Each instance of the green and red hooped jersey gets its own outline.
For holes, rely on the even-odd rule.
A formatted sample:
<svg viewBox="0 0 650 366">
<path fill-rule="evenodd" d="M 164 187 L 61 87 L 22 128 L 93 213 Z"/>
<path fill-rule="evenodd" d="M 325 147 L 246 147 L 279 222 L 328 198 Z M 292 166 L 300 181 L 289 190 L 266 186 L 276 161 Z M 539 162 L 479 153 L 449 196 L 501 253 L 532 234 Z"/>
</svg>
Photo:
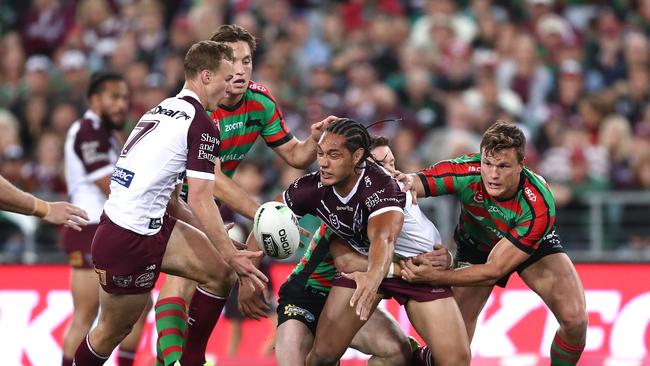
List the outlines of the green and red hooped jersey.
<svg viewBox="0 0 650 366">
<path fill-rule="evenodd" d="M 309 287 L 326 293 L 330 291 L 336 272 L 334 261 L 329 249 L 332 232 L 327 225 L 321 224 L 319 228 L 315 233 L 311 242 L 304 255 L 294 268 L 288 280 L 299 285 L 300 287 L 305 288 Z"/>
<path fill-rule="evenodd" d="M 458 196 L 461 203 L 461 215 L 458 228 L 459 234 L 468 237 L 481 251 L 488 252 L 504 237 L 524 252 L 531 254 L 536 250 L 546 234 L 550 232 L 554 224 L 556 212 L 553 194 L 545 180 L 526 167 L 522 170 L 519 189 L 513 198 L 505 200 L 497 200 L 487 194 L 480 173 L 481 155 L 476 153 L 440 162 L 417 173 L 423 184 L 427 197 L 451 194 Z"/>
<path fill-rule="evenodd" d="M 237 167 L 252 147 L 258 136 L 262 136 L 267 145 L 273 148 L 281 145 L 291 140 L 293 136 L 286 126 L 280 109 L 275 99 L 267 88 L 250 80 L 248 87 L 241 100 L 232 107 L 221 105 L 214 111 L 210 113 L 210 117 L 217 125 L 220 131 L 221 143 L 219 153 L 221 164 L 221 169 L 227 176 L 232 177 Z"/>
</svg>

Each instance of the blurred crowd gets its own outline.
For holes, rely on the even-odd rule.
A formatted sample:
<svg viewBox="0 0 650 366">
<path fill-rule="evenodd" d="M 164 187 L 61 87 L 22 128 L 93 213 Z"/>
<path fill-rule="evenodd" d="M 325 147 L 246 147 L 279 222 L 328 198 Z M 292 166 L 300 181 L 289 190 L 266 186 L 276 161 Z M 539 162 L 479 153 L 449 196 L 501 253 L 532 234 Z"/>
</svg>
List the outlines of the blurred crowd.
<svg viewBox="0 0 650 366">
<path fill-rule="evenodd" d="M 86 109 L 84 95 L 89 77 L 94 71 L 111 69 L 125 74 L 131 93 L 129 119 L 132 123 L 159 101 L 178 92 L 183 82 L 183 53 L 194 41 L 207 39 L 220 23 L 238 23 L 258 37 L 259 48 L 255 51 L 253 79 L 269 88 L 280 103 L 287 126 L 300 138 L 308 137 L 310 124 L 330 114 L 354 118 L 365 123 L 396 117 L 402 120 L 376 125 L 371 132 L 392 138 L 398 169 L 411 172 L 446 158 L 477 150 L 482 132 L 498 118 L 519 124 L 529 140 L 526 164 L 544 176 L 552 184 L 560 211 L 569 210 L 565 218 L 579 221 L 587 217 L 585 196 L 611 190 L 649 190 L 650 176 L 650 0 L 597 1 L 593 0 L 357 0 L 343 1 L 311 0 L 35 0 L 0 2 L 0 173 L 14 184 L 43 198 L 66 194 L 62 174 L 62 145 L 67 129 Z M 255 173 L 264 178 L 253 193 L 265 199 L 303 172 L 285 168 L 266 147 L 252 151 Z M 607 217 L 619 224 L 645 218 L 638 227 L 647 226 L 648 206 L 639 211 L 619 209 Z M 633 248 L 650 248 L 650 232 L 628 229 L 625 241 Z M 56 242 L 56 231 L 46 230 L 41 241 Z M 6 226 L 0 240 L 6 242 L 15 236 Z M 588 232 L 568 233 L 586 242 Z"/>
</svg>

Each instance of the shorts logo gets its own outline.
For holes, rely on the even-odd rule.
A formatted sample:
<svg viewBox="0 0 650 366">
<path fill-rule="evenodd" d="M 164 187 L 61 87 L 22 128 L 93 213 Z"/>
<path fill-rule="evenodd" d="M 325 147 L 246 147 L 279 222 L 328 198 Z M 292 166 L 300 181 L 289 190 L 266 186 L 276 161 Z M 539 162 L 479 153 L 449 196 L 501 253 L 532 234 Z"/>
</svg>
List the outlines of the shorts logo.
<svg viewBox="0 0 650 366">
<path fill-rule="evenodd" d="M 154 272 L 147 272 L 143 274 L 142 274 L 136 278 L 135 282 L 135 286 L 138 287 L 149 287 L 153 286 L 154 282 L 155 274 Z"/>
<path fill-rule="evenodd" d="M 456 268 L 463 268 L 472 266 L 473 264 L 469 262 L 465 262 L 459 261 L 457 264 Z"/>
<path fill-rule="evenodd" d="M 309 311 L 303 308 L 291 304 L 287 304 L 284 308 L 284 314 L 289 317 L 301 317 L 305 319 L 308 323 L 311 323 L 315 321 L 315 316 Z"/>
<path fill-rule="evenodd" d="M 134 173 L 128 170 L 118 167 L 116 167 L 112 175 L 112 176 L 111 180 L 127 188 L 129 188 L 134 176 Z"/>
<path fill-rule="evenodd" d="M 154 230 L 160 228 L 162 225 L 162 218 L 152 218 L 150 220 L 148 228 Z"/>
<path fill-rule="evenodd" d="M 106 286 L 107 284 L 106 271 L 95 268 L 95 272 L 97 273 L 99 281 L 101 285 Z"/>
<path fill-rule="evenodd" d="M 112 278 L 113 282 L 117 287 L 121 287 L 125 288 L 129 286 L 130 285 L 132 281 L 132 277 L 131 275 L 123 276 L 118 276 L 114 275 Z"/>
<path fill-rule="evenodd" d="M 145 269 L 146 271 L 155 270 L 156 268 L 156 264 L 150 264 L 152 265 L 148 265 Z"/>
<path fill-rule="evenodd" d="M 72 251 L 68 256 L 70 266 L 75 267 L 79 267 L 83 265 L 83 255 L 81 251 Z"/>
</svg>

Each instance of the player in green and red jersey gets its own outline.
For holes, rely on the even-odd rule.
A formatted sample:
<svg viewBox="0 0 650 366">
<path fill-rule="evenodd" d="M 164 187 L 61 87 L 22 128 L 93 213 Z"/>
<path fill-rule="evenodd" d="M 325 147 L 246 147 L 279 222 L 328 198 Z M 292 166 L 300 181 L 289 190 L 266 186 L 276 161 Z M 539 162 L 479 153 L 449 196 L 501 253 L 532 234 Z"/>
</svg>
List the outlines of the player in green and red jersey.
<svg viewBox="0 0 650 366">
<path fill-rule="evenodd" d="M 317 142 L 323 129 L 336 118 L 331 116 L 311 126 L 311 136 L 303 141 L 298 140 L 287 129 L 276 101 L 265 87 L 251 81 L 252 67 L 252 52 L 256 46 L 255 38 L 243 28 L 235 25 L 222 25 L 210 40 L 225 43 L 232 47 L 234 55 L 233 69 L 234 75 L 225 98 L 221 100 L 218 108 L 209 114 L 220 130 L 219 169 L 215 169 L 214 196 L 235 211 L 251 219 L 259 206 L 245 191 L 230 179 L 239 163 L 250 149 L 260 134 L 269 146 L 290 165 L 296 168 L 305 168 L 315 161 Z M 179 360 L 182 365 L 202 365 L 205 361 L 205 349 L 210 335 L 217 321 L 226 300 L 205 292 L 201 289 L 195 292 L 196 284 L 181 277 L 168 276 L 155 307 L 158 336 L 158 364 L 169 365 Z M 240 287 L 253 286 L 244 280 Z M 189 312 L 184 308 L 189 302 Z"/>
<path fill-rule="evenodd" d="M 551 347 L 551 365 L 576 365 L 585 346 L 587 322 L 584 293 L 580 279 L 571 261 L 564 251 L 554 227 L 555 217 L 555 204 L 553 194 L 544 179 L 523 165 L 525 144 L 524 134 L 514 125 L 499 121 L 486 130 L 481 143 L 481 153 L 441 162 L 412 176 L 410 180 L 419 196 L 457 195 L 461 202 L 461 217 L 454 236 L 458 246 L 456 270 L 437 270 L 428 265 L 426 254 L 412 261 L 403 262 L 402 277 L 410 281 L 453 286 L 470 338 L 474 332 L 478 315 L 488 299 L 494 285 L 505 287 L 510 275 L 516 271 L 527 285 L 541 297 L 557 319 L 560 325 Z"/>
</svg>

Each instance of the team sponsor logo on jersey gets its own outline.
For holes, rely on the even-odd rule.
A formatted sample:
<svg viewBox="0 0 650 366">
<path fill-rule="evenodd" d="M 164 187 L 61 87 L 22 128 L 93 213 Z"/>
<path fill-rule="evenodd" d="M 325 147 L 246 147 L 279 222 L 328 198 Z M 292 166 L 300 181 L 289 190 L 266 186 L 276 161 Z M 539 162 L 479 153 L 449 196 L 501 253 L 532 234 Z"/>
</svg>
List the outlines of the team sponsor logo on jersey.
<svg viewBox="0 0 650 366">
<path fill-rule="evenodd" d="M 267 92 L 267 89 L 263 86 L 253 82 L 252 81 L 249 85 L 249 89 L 254 90 L 258 90 L 262 92 Z"/>
<path fill-rule="evenodd" d="M 168 109 L 162 107 L 162 106 L 159 105 L 146 112 L 146 114 L 150 114 L 154 115 L 158 114 L 162 114 L 175 119 L 183 118 L 188 121 L 191 117 L 184 111 Z"/>
<path fill-rule="evenodd" d="M 127 188 L 129 188 L 134 176 L 134 173 L 126 169 L 118 167 L 116 167 L 112 175 L 111 180 Z"/>
<path fill-rule="evenodd" d="M 526 187 L 524 190 L 524 192 L 530 201 L 535 202 L 536 202 L 537 197 L 536 196 L 529 187 Z"/>
<path fill-rule="evenodd" d="M 137 277 L 135 281 L 135 286 L 138 287 L 149 287 L 153 286 L 154 282 L 155 274 L 154 272 L 146 272 Z"/>
<path fill-rule="evenodd" d="M 245 155 L 246 154 L 227 154 L 219 157 L 222 162 L 233 161 L 240 161 L 244 159 Z"/>
<path fill-rule="evenodd" d="M 352 212 L 353 210 L 353 208 L 349 206 L 345 205 L 347 206 L 336 206 L 336 210 L 340 211 L 344 210 L 342 211 L 348 211 Z"/>
<path fill-rule="evenodd" d="M 498 207 L 490 205 L 488 209 L 488 212 L 491 213 L 495 213 L 505 218 L 505 215 Z"/>
<path fill-rule="evenodd" d="M 240 121 L 241 122 L 236 122 L 228 124 L 224 126 L 224 131 L 225 133 L 230 132 L 237 129 L 242 128 L 244 127 L 244 123 Z"/>
<path fill-rule="evenodd" d="M 370 187 L 372 184 L 372 182 L 369 176 L 365 176 L 364 178 L 365 184 L 366 187 Z"/>
<path fill-rule="evenodd" d="M 246 125 L 244 125 L 248 128 L 249 127 L 260 127 L 262 126 L 262 122 L 261 119 L 257 119 L 251 118 L 246 121 Z"/>
<path fill-rule="evenodd" d="M 470 165 L 468 167 L 468 172 L 480 172 L 480 166 L 476 166 Z"/>
<path fill-rule="evenodd" d="M 287 304 L 284 308 L 284 314 L 289 317 L 298 317 L 298 316 L 302 317 L 309 323 L 311 323 L 315 321 L 315 316 L 308 310 L 298 306 L 291 304 Z"/>
<path fill-rule="evenodd" d="M 99 147 L 100 143 L 99 141 L 89 141 L 81 143 L 80 147 L 83 160 L 85 164 L 89 165 L 97 162 L 109 160 L 108 153 L 102 153 L 97 151 Z"/>
<path fill-rule="evenodd" d="M 127 287 L 131 284 L 132 280 L 132 276 L 131 275 L 125 276 L 119 276 L 116 275 L 112 276 L 113 283 L 118 287 L 126 288 Z"/>
</svg>

